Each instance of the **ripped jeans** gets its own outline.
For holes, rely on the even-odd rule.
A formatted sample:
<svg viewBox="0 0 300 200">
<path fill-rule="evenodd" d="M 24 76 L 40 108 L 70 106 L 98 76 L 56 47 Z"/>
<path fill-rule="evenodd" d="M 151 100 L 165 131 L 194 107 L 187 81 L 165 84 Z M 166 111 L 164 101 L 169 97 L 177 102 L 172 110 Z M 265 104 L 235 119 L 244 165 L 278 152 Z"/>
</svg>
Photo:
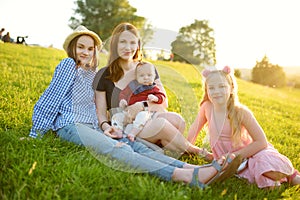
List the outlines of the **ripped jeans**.
<svg viewBox="0 0 300 200">
<path fill-rule="evenodd" d="M 74 143 L 78 145 L 82 145 L 88 148 L 92 153 L 100 155 L 104 155 L 108 158 L 111 158 L 115 161 L 119 161 L 127 166 L 132 169 L 153 175 L 167 181 L 171 181 L 173 173 L 176 167 L 181 168 L 187 163 L 175 159 L 155 151 L 154 151 L 143 144 L 139 142 L 134 141 L 134 142 L 129 141 L 127 138 L 123 138 L 118 141 L 111 138 L 103 134 L 103 132 L 99 129 L 94 129 L 91 124 L 87 124 L 75 123 L 66 126 L 56 131 L 59 137 L 64 140 Z M 101 162 L 103 160 L 97 159 Z"/>
</svg>

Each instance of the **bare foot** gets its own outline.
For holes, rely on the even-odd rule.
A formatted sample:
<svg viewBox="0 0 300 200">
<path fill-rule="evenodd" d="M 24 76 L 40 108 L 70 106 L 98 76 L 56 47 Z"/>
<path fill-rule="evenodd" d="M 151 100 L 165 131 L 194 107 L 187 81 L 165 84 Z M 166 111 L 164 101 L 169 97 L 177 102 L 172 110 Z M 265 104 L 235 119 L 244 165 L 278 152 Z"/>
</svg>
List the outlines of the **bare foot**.
<svg viewBox="0 0 300 200">
<path fill-rule="evenodd" d="M 291 184 L 294 185 L 299 185 L 300 183 L 300 176 L 298 175 L 297 175 L 292 179 Z"/>
</svg>

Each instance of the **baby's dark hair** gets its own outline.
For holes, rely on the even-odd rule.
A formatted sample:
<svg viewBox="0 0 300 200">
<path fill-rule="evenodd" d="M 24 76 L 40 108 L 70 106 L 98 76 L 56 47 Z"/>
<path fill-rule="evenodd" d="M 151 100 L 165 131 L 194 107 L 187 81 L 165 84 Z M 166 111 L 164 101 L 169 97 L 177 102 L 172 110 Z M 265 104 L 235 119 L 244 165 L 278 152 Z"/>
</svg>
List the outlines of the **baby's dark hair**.
<svg viewBox="0 0 300 200">
<path fill-rule="evenodd" d="M 145 64 L 149 64 L 152 65 L 152 63 L 145 61 L 139 61 L 136 66 L 137 69 L 138 67 L 143 65 Z"/>
<path fill-rule="evenodd" d="M 146 61 L 139 61 L 137 65 L 136 66 L 135 71 L 135 75 L 137 75 L 137 69 L 142 66 L 146 64 L 148 64 L 152 66 L 153 67 L 155 66 L 151 63 Z"/>
</svg>

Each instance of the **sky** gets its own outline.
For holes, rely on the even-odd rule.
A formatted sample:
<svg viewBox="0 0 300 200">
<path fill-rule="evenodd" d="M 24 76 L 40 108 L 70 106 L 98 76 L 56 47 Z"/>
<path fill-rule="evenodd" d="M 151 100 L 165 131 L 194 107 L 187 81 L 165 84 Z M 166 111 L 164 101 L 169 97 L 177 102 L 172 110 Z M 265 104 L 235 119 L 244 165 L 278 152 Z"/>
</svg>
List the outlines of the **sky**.
<svg viewBox="0 0 300 200">
<path fill-rule="evenodd" d="M 169 42 L 170 38 L 174 38 L 180 28 L 192 24 L 195 19 L 200 20 L 208 20 L 210 27 L 214 29 L 214 35 L 216 46 L 216 51 L 217 65 L 229 65 L 236 68 L 251 68 L 266 55 L 272 64 L 277 64 L 284 67 L 300 67 L 300 16 L 298 0 L 183 0 L 129 0 L 130 5 L 137 8 L 137 15 L 145 17 L 151 23 L 154 28 L 162 30 L 165 34 L 156 41 L 163 42 Z M 73 0 L 0 0 L 0 28 L 5 28 L 11 35 L 14 39 L 18 36 L 28 36 L 27 44 L 38 44 L 42 46 L 52 46 L 62 49 L 62 44 L 66 36 L 72 31 L 68 26 L 70 17 L 74 14 L 75 5 Z"/>
</svg>

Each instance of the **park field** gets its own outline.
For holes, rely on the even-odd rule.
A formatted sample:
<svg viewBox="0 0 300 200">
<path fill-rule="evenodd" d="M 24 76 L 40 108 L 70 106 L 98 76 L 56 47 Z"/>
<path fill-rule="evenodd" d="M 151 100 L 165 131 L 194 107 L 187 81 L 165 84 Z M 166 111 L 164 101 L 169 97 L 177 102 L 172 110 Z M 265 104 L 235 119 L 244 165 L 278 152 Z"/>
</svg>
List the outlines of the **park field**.
<svg viewBox="0 0 300 200">
<path fill-rule="evenodd" d="M 0 65 L 1 69 L 0 88 L 0 158 L 1 162 L 0 173 L 0 199 L 9 200 L 18 199 L 138 199 L 250 199 L 272 200 L 277 199 L 300 199 L 300 187 L 283 184 L 280 188 L 273 190 L 260 189 L 240 179 L 233 177 L 220 184 L 211 185 L 204 190 L 189 187 L 181 183 L 166 182 L 147 174 L 129 173 L 113 169 L 104 164 L 99 157 L 95 158 L 87 149 L 59 140 L 51 131 L 41 139 L 19 139 L 28 136 L 31 125 L 32 108 L 40 96 L 50 83 L 55 67 L 66 55 L 64 51 L 50 48 L 34 47 L 11 44 L 0 44 Z M 269 88 L 238 79 L 240 101 L 251 109 L 264 130 L 268 139 L 280 152 L 288 157 L 296 168 L 300 171 L 300 90 L 288 88 Z M 187 130 L 197 114 L 202 93 L 202 87 L 200 69 L 191 65 L 173 62 L 153 61 L 159 71 L 161 79 L 167 91 L 169 102 L 169 110 L 179 113 L 186 119 Z M 184 155 L 178 159 L 195 164 L 204 164 L 204 160 L 188 155 Z M 197 145 L 206 145 L 203 139 L 205 135 L 204 130 L 197 141 Z M 101 54 L 101 67 L 106 64 L 106 56 Z"/>
</svg>

